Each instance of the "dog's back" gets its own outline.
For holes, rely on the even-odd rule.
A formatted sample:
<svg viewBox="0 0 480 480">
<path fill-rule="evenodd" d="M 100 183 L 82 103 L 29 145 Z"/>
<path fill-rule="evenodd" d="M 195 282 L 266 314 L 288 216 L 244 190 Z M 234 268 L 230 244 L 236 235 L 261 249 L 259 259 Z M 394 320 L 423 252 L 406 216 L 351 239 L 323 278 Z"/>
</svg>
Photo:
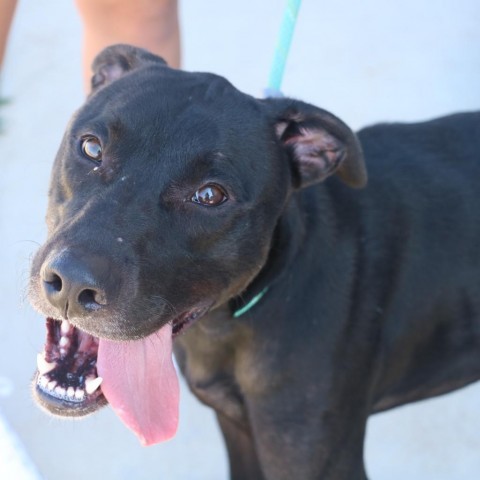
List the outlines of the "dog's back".
<svg viewBox="0 0 480 480">
<path fill-rule="evenodd" d="M 381 410 L 402 403 L 450 391 L 480 378 L 480 158 L 480 113 L 463 113 L 419 124 L 385 124 L 364 129 L 359 134 L 366 158 L 370 184 L 359 196 L 361 207 L 357 211 L 364 249 L 369 251 L 363 256 L 363 293 L 359 298 L 377 300 L 367 310 L 372 320 L 382 318 L 382 371 L 379 378 L 376 409 Z"/>
</svg>

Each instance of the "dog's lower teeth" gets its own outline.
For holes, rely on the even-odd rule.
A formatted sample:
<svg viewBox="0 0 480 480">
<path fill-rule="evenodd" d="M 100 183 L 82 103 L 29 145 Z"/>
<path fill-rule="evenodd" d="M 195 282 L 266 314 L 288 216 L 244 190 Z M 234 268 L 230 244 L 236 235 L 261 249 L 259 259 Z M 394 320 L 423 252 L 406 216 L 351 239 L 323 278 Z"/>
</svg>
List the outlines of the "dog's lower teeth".
<svg viewBox="0 0 480 480">
<path fill-rule="evenodd" d="M 48 378 L 44 376 L 41 376 L 38 382 L 41 387 L 45 389 L 47 386 L 49 382 Z"/>
<path fill-rule="evenodd" d="M 65 336 L 62 336 L 59 342 L 60 347 L 66 347 L 70 344 L 70 340 Z"/>
<path fill-rule="evenodd" d="M 88 394 L 91 394 L 97 390 L 101 384 L 104 378 L 100 377 L 96 377 L 96 378 L 92 377 L 88 377 L 85 382 L 85 389 Z"/>
<path fill-rule="evenodd" d="M 55 393 L 61 396 L 64 396 L 66 393 L 66 389 L 60 386 L 56 386 L 54 392 L 55 390 Z"/>
<path fill-rule="evenodd" d="M 74 395 L 75 399 L 79 400 L 83 400 L 85 396 L 85 392 L 83 390 L 79 389 L 77 389 Z"/>
<path fill-rule="evenodd" d="M 76 402 L 80 402 L 84 400 L 86 395 L 85 390 L 71 386 L 67 388 L 60 385 L 54 380 L 49 380 L 48 376 L 40 375 L 37 381 L 37 385 L 46 393 L 56 398 Z M 99 386 L 102 381 L 101 376 L 96 378 L 91 378 L 90 385 L 90 389 L 94 387 L 92 391 L 86 393 L 93 393 Z"/>
<path fill-rule="evenodd" d="M 51 371 L 56 367 L 56 363 L 52 362 L 52 363 L 46 361 L 46 360 L 43 354 L 39 353 L 37 356 L 37 367 L 40 374 L 42 375 Z"/>
</svg>

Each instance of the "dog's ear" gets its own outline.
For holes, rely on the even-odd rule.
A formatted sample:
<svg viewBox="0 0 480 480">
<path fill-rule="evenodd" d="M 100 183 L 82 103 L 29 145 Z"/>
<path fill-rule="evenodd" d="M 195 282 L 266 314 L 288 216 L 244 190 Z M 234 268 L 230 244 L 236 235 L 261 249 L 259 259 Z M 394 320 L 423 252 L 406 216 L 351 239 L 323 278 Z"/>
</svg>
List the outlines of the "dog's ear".
<svg viewBox="0 0 480 480">
<path fill-rule="evenodd" d="M 356 136 L 346 124 L 329 112 L 305 103 L 289 99 L 278 99 L 270 98 L 263 101 L 270 113 L 277 138 L 281 144 L 287 151 L 292 161 L 295 178 L 295 186 L 301 188 L 321 181 L 335 172 L 341 180 L 348 185 L 355 188 L 365 187 L 367 180 L 367 175 L 362 151 L 359 141 Z"/>
<path fill-rule="evenodd" d="M 103 86 L 116 80 L 130 71 L 150 64 L 167 65 L 165 61 L 160 57 L 153 54 L 144 49 L 130 45 L 118 44 L 106 48 L 99 53 L 94 60 L 92 67 L 93 73 L 91 81 L 91 86 L 92 92 Z"/>
</svg>

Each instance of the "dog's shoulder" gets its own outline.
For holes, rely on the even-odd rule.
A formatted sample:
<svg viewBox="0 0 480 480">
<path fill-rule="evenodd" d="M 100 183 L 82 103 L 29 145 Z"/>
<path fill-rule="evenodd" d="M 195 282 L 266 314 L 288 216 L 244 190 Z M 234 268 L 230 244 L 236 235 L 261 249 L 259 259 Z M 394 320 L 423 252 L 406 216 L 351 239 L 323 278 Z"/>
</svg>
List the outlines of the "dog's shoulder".
<svg viewBox="0 0 480 480">
<path fill-rule="evenodd" d="M 452 171 L 470 175 L 480 174 L 479 150 L 480 146 L 480 112 L 464 112 L 450 115 L 423 122 L 411 123 L 383 123 L 364 128 L 357 133 L 365 154 L 368 172 L 373 176 L 391 173 L 397 178 L 406 177 L 412 177 L 415 173 L 429 175 L 434 171 L 436 177 L 442 176 L 451 177 Z"/>
<path fill-rule="evenodd" d="M 465 150 L 472 144 L 472 150 L 480 141 L 480 112 L 463 112 L 437 118 L 430 120 L 412 123 L 381 123 L 363 128 L 357 134 L 364 148 L 372 152 L 399 149 L 427 149 L 432 150 L 459 145 Z"/>
</svg>

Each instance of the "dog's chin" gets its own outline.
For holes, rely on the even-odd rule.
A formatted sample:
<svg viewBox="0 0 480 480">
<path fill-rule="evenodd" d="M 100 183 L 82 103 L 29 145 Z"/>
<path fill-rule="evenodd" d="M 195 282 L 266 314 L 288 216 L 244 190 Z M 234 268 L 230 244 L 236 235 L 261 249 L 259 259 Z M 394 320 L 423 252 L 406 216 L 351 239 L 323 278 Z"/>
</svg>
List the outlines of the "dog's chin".
<svg viewBox="0 0 480 480">
<path fill-rule="evenodd" d="M 32 384 L 34 398 L 39 405 L 50 414 L 65 417 L 80 417 L 89 415 L 108 403 L 101 389 L 102 378 L 97 375 L 97 363 L 98 349 L 101 339 L 78 328 L 66 320 L 58 320 L 48 316 L 46 321 L 47 335 L 44 351 L 37 356 L 37 369 Z M 209 310 L 209 306 L 202 306 L 193 308 L 170 320 L 172 327 L 172 337 L 174 338 L 183 333 Z M 139 336 L 128 339 L 122 338 L 122 340 L 138 340 Z"/>
</svg>

